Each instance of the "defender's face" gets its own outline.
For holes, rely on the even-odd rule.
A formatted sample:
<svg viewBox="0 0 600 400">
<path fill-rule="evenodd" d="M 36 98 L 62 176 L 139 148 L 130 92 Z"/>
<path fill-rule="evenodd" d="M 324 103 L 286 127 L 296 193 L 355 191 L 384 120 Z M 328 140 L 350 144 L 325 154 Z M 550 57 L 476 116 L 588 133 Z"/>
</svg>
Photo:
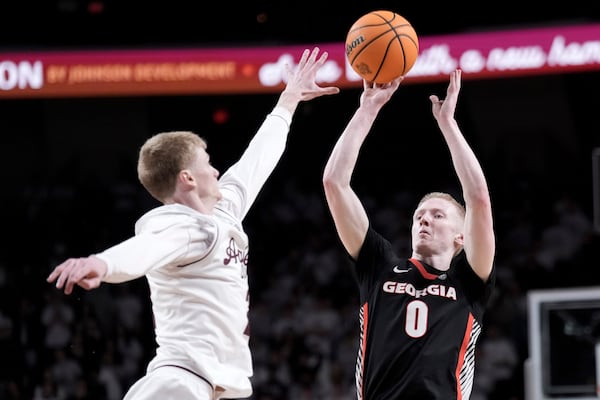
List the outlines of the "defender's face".
<svg viewBox="0 0 600 400">
<path fill-rule="evenodd" d="M 196 190 L 201 198 L 205 198 L 210 197 L 219 200 L 223 197 L 219 189 L 218 183 L 219 171 L 210 164 L 210 157 L 204 148 L 199 147 L 196 151 L 196 157 L 190 168 L 190 170 L 197 184 Z"/>
</svg>

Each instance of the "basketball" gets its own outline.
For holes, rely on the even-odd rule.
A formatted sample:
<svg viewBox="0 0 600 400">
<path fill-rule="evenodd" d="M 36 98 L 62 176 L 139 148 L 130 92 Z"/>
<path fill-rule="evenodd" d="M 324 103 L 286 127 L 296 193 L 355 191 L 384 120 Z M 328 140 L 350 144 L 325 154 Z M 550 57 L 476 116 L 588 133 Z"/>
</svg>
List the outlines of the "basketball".
<svg viewBox="0 0 600 400">
<path fill-rule="evenodd" d="M 349 29 L 345 42 L 347 59 L 353 70 L 366 81 L 378 83 L 387 83 L 407 73 L 413 66 L 418 56 L 419 46 L 418 36 L 410 23 L 403 17 L 395 12 L 384 10 L 370 12 L 359 18 Z"/>
</svg>

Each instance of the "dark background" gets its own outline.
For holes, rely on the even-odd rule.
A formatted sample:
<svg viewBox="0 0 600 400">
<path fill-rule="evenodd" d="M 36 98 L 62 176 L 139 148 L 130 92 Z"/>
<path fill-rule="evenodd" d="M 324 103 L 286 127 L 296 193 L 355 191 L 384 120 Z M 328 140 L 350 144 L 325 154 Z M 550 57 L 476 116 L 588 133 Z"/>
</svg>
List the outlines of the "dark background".
<svg viewBox="0 0 600 400">
<path fill-rule="evenodd" d="M 156 203 L 141 189 L 134 172 L 138 148 L 149 135 L 166 130 L 193 130 L 208 140 L 212 162 L 222 172 L 235 161 L 276 101 L 277 94 L 258 95 L 0 100 L 0 176 L 4 185 L 0 214 L 4 229 L 4 248 L 0 255 L 0 311 L 14 320 L 13 331 L 0 342 L 16 360 L 12 371 L 6 365 L 0 373 L 0 398 L 26 398 L 42 380 L 45 363 L 52 363 L 42 348 L 22 339 L 25 303 L 32 307 L 31 320 L 42 311 L 51 291 L 44 279 L 54 265 L 64 258 L 97 252 L 132 234 L 134 221 Z M 392 9 L 407 18 L 421 36 L 593 22 L 600 22 L 600 2 L 539 3 L 497 2 L 474 4 L 415 2 L 347 2 L 343 4 L 322 1 L 217 3 L 178 1 L 163 2 L 54 0 L 41 2 L 17 1 L 1 5 L 0 51 L 58 49 L 223 46 L 342 43 L 348 28 L 360 15 L 375 9 Z M 556 204 L 567 198 L 575 202 L 589 220 L 593 218 L 591 160 L 592 149 L 600 146 L 600 71 L 473 81 L 465 74 L 456 116 L 488 175 L 498 231 L 498 264 L 509 269 L 519 263 L 511 258 L 519 244 L 518 255 L 534 253 L 541 244 L 542 233 L 556 222 Z M 254 299 L 276 284 L 270 274 L 285 259 L 291 271 L 298 266 L 289 261 L 297 251 L 319 251 L 328 246 L 340 251 L 330 219 L 324 209 L 320 176 L 331 148 L 358 104 L 359 89 L 346 89 L 336 96 L 321 98 L 300 106 L 294 119 L 288 150 L 246 219 L 246 227 L 252 239 L 250 274 Z M 429 94 L 445 95 L 446 82 L 402 86 L 379 117 L 360 157 L 354 185 L 373 215 L 382 207 L 404 206 L 406 192 L 411 200 L 431 190 L 457 191 L 456 181 L 443 140 L 431 115 Z M 599 255 L 593 251 L 558 269 L 560 278 L 545 269 L 500 274 L 500 295 L 522 299 L 527 289 L 598 284 Z M 523 399 L 521 375 L 517 367 L 511 382 L 514 390 L 509 394 L 489 394 L 489 399 Z M 521 362 L 526 356 L 523 332 L 514 333 L 497 319 L 520 352 Z M 511 235 L 521 223 L 530 225 L 532 239 L 518 242 Z M 294 222 L 283 227 L 282 204 L 294 204 Z M 335 307 L 342 309 L 341 296 L 352 304 L 356 295 L 352 286 L 348 292 L 334 295 Z M 151 353 L 153 337 L 147 314 L 143 340 Z M 396 232 L 395 220 L 377 220 L 382 231 Z M 20 383 L 22 396 L 8 395 L 11 379 Z M 81 308 L 86 298 L 82 293 L 70 299 L 74 308 Z M 215 112 L 225 110 L 229 117 L 225 124 L 214 121 Z M 137 283 L 130 290 L 143 298 L 146 286 Z M 29 352 L 39 353 L 34 362 L 23 360 Z"/>
<path fill-rule="evenodd" d="M 475 31 L 551 25 L 558 23 L 598 22 L 600 7 L 597 2 L 571 1 L 553 5 L 542 2 L 507 1 L 469 4 L 448 2 L 440 3 L 383 1 L 360 2 L 296 1 L 250 1 L 237 4 L 230 2 L 172 0 L 167 2 L 105 0 L 101 1 L 60 0 L 36 1 L 28 0 L 3 3 L 4 20 L 0 30 L 3 45 L 25 47 L 55 46 L 62 47 L 82 46 L 181 45 L 225 45 L 277 43 L 306 43 L 343 40 L 350 26 L 361 14 L 378 9 L 389 9 L 401 14 L 411 22 L 419 35 L 434 35 Z"/>
</svg>

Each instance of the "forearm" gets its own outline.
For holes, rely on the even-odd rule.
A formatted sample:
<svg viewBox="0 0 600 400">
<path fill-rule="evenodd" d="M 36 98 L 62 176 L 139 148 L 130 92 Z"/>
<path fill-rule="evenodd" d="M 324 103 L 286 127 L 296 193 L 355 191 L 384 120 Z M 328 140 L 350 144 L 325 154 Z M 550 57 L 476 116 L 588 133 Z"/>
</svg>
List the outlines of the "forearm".
<svg viewBox="0 0 600 400">
<path fill-rule="evenodd" d="M 174 262 L 185 252 L 190 240 L 189 229 L 164 229 L 157 233 L 139 234 L 130 238 L 95 255 L 106 263 L 108 267 L 105 276 L 102 277 L 102 281 L 112 283 L 126 282 L 143 276 L 151 270 Z"/>
<path fill-rule="evenodd" d="M 335 224 L 338 235 L 347 251 L 353 258 L 357 257 L 363 242 L 369 223 L 367 214 L 360 200 L 351 187 L 350 182 L 358 157 L 360 149 L 371 127 L 376 115 L 375 111 L 359 108 L 350 121 L 335 145 L 324 171 L 323 182 L 327 203 Z"/>
<path fill-rule="evenodd" d="M 324 171 L 324 180 L 339 184 L 345 184 L 349 185 L 358 157 L 360 150 L 364 141 L 368 134 L 377 115 L 377 111 L 361 106 L 357 110 L 349 122 L 344 131 L 336 143 Z"/>
<path fill-rule="evenodd" d="M 243 184 L 246 189 L 246 210 L 253 203 L 256 197 L 281 158 L 285 150 L 290 126 L 292 119 L 292 115 L 287 108 L 277 105 L 267 117 L 259 129 L 238 161 L 229 169 Z"/>
<path fill-rule="evenodd" d="M 439 120 L 438 124 L 446 142 L 451 155 L 452 162 L 456 173 L 462 187 L 465 202 L 473 201 L 482 196 L 488 197 L 488 188 L 484 173 L 480 164 L 474 152 L 463 135 L 455 119 Z"/>
</svg>

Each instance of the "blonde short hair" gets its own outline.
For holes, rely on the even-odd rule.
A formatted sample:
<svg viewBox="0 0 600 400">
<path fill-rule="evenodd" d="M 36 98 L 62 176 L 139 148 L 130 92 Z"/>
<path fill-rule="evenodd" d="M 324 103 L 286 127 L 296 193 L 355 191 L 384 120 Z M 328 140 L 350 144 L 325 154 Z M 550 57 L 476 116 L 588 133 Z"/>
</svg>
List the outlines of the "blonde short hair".
<svg viewBox="0 0 600 400">
<path fill-rule="evenodd" d="M 163 202 L 174 193 L 178 173 L 189 166 L 196 154 L 196 149 L 201 148 L 206 149 L 206 141 L 191 131 L 172 131 L 157 134 L 147 139 L 140 149 L 137 167 L 138 179 L 148 192 L 156 199 Z"/>
<path fill-rule="evenodd" d="M 424 195 L 418 203 L 417 208 L 421 206 L 424 202 L 432 198 L 438 198 L 443 199 L 448 201 L 455 206 L 461 218 L 464 218 L 466 213 L 465 207 L 452 196 L 448 193 L 442 192 L 431 192 Z"/>
</svg>

